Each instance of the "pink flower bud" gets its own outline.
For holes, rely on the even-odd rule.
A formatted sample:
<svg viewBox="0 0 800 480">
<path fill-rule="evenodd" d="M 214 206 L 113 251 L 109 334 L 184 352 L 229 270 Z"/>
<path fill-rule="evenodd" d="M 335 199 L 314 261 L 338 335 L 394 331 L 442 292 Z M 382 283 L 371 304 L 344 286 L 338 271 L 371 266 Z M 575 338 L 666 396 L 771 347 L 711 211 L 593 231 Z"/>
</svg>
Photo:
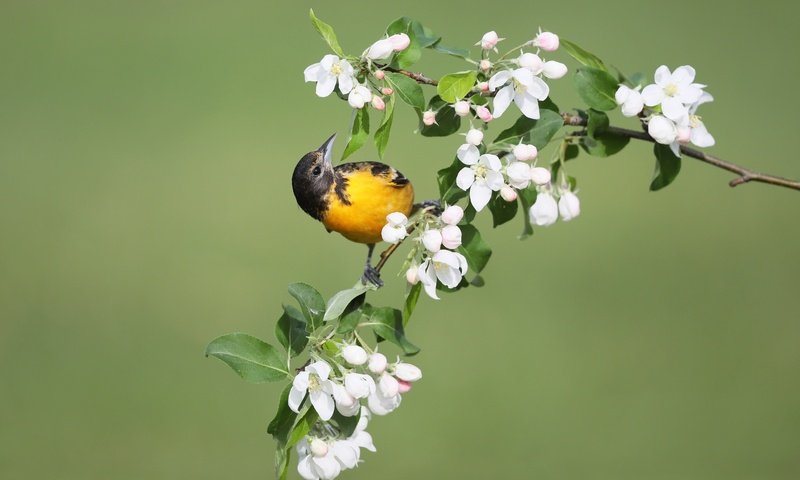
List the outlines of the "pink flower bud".
<svg viewBox="0 0 800 480">
<path fill-rule="evenodd" d="M 518 62 L 520 67 L 529 69 L 536 75 L 542 72 L 544 67 L 544 63 L 541 58 L 537 55 L 532 53 L 524 53 L 518 58 Z"/>
<path fill-rule="evenodd" d="M 441 248 L 442 244 L 442 234 L 440 230 L 436 229 L 428 229 L 423 233 L 422 238 L 422 242 L 425 247 L 429 252 L 434 253 L 438 252 Z"/>
<path fill-rule="evenodd" d="M 459 227 L 455 225 L 447 225 L 442 228 L 441 232 L 442 238 L 442 244 L 444 247 L 452 250 L 457 248 L 461 245 L 462 241 L 462 233 Z"/>
<path fill-rule="evenodd" d="M 315 438 L 310 443 L 310 449 L 314 457 L 323 457 L 327 455 L 328 451 L 328 447 L 326 443 L 321 439 Z"/>
<path fill-rule="evenodd" d="M 517 160 L 522 161 L 527 161 L 535 159 L 538 155 L 538 150 L 534 145 L 526 144 L 517 144 L 513 149 L 513 154 Z"/>
<path fill-rule="evenodd" d="M 551 180 L 551 173 L 548 169 L 541 167 L 532 167 L 530 174 L 531 179 L 535 184 L 540 186 L 549 184 Z"/>
<path fill-rule="evenodd" d="M 533 45 L 538 47 L 545 51 L 550 52 L 557 50 L 559 47 L 559 37 L 555 34 L 551 32 L 540 32 L 533 41 Z"/>
<path fill-rule="evenodd" d="M 489 109 L 483 106 L 478 106 L 476 109 L 477 116 L 483 121 L 487 123 L 493 120 L 493 116 Z"/>
<path fill-rule="evenodd" d="M 419 281 L 418 272 L 417 274 L 418 267 L 414 266 L 411 266 L 406 272 L 406 279 L 408 283 L 412 285 L 416 285 Z"/>
<path fill-rule="evenodd" d="M 382 354 L 377 352 L 370 355 L 369 360 L 368 367 L 369 371 L 375 374 L 382 374 L 385 370 L 387 366 L 387 358 Z"/>
<path fill-rule="evenodd" d="M 435 112 L 431 110 L 426 110 L 428 111 L 423 112 L 423 116 L 422 120 L 424 125 L 428 126 L 432 125 L 436 123 L 436 114 Z"/>
<path fill-rule="evenodd" d="M 460 222 L 464 215 L 464 211 L 460 206 L 456 205 L 451 205 L 442 212 L 441 219 L 445 224 L 450 225 L 456 225 Z"/>
<path fill-rule="evenodd" d="M 367 362 L 368 357 L 366 351 L 361 347 L 357 345 L 348 345 L 343 347 L 341 351 L 342 355 L 346 362 L 352 365 L 362 365 Z"/>
<path fill-rule="evenodd" d="M 484 93 L 489 92 L 490 87 L 489 86 L 488 82 L 484 81 L 477 84 L 478 90 Z"/>
<path fill-rule="evenodd" d="M 480 70 L 485 72 L 489 71 L 492 67 L 492 63 L 487 59 L 484 59 L 480 61 L 479 66 Z"/>
<path fill-rule="evenodd" d="M 469 114 L 470 110 L 470 104 L 466 101 L 463 100 L 456 102 L 453 106 L 457 115 L 463 117 Z"/>
<path fill-rule="evenodd" d="M 388 96 L 393 94 L 393 89 L 389 87 L 384 87 L 381 89 L 381 93 Z"/>
<path fill-rule="evenodd" d="M 398 380 L 398 392 L 402 394 L 406 393 L 412 389 L 412 385 L 410 382 L 403 380 Z"/>
<path fill-rule="evenodd" d="M 405 33 L 400 33 L 388 37 L 389 42 L 390 41 L 395 52 L 401 51 L 407 48 L 410 44 L 410 40 L 409 36 Z"/>
<path fill-rule="evenodd" d="M 500 196 L 507 202 L 515 202 L 518 196 L 514 189 L 506 185 L 500 189 Z"/>
<path fill-rule="evenodd" d="M 385 110 L 385 103 L 382 98 L 376 95 L 377 96 L 373 96 L 371 103 L 373 107 L 377 110 L 381 111 Z"/>
<path fill-rule="evenodd" d="M 495 31 L 490 31 L 485 33 L 479 43 L 482 49 L 487 50 L 493 49 L 496 45 L 500 39 Z"/>
<path fill-rule="evenodd" d="M 393 44 L 388 39 L 384 38 L 373 43 L 369 48 L 365 56 L 370 59 L 375 60 L 387 59 L 393 52 Z"/>
<path fill-rule="evenodd" d="M 481 144 L 484 136 L 484 134 L 481 130 L 475 129 L 470 129 L 466 135 L 466 142 L 471 145 L 477 146 Z"/>
<path fill-rule="evenodd" d="M 385 72 L 382 70 L 378 70 L 374 72 L 375 79 L 382 80 L 385 78 Z"/>
</svg>

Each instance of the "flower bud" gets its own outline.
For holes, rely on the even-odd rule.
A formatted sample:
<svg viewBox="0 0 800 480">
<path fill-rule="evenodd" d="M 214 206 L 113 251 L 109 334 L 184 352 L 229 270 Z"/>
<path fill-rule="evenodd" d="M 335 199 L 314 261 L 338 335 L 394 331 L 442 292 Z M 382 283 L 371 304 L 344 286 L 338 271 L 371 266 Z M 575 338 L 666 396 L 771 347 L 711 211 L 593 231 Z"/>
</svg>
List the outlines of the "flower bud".
<svg viewBox="0 0 800 480">
<path fill-rule="evenodd" d="M 541 167 L 531 167 L 530 175 L 531 179 L 535 184 L 540 186 L 549 184 L 551 180 L 551 173 L 548 169 Z"/>
<path fill-rule="evenodd" d="M 481 130 L 476 129 L 472 128 L 474 129 L 470 129 L 466 135 L 466 141 L 467 143 L 475 146 L 479 146 L 482 142 L 484 134 Z"/>
<path fill-rule="evenodd" d="M 485 33 L 479 43 L 482 49 L 487 50 L 493 49 L 500 40 L 496 32 L 494 31 L 490 31 Z"/>
<path fill-rule="evenodd" d="M 389 87 L 385 87 L 381 88 L 381 93 L 384 95 L 388 96 L 393 94 L 393 89 Z"/>
<path fill-rule="evenodd" d="M 374 73 L 375 78 L 379 80 L 383 80 L 385 77 L 385 72 L 382 70 L 376 70 Z"/>
<path fill-rule="evenodd" d="M 541 32 L 534 38 L 533 45 L 538 47 L 545 51 L 550 52 L 557 50 L 559 47 L 559 37 L 555 34 L 551 32 Z"/>
<path fill-rule="evenodd" d="M 648 123 L 648 134 L 659 143 L 668 145 L 675 141 L 678 133 L 675 124 L 670 120 L 663 116 L 659 115 L 652 117 Z"/>
<path fill-rule="evenodd" d="M 545 64 L 539 56 L 535 54 L 531 53 L 524 53 L 518 58 L 518 62 L 520 67 L 529 69 L 536 75 L 542 72 Z"/>
<path fill-rule="evenodd" d="M 538 226 L 548 226 L 554 224 L 558 217 L 559 210 L 555 198 L 548 192 L 540 192 L 537 196 L 534 205 L 530 208 L 529 213 L 531 223 Z"/>
<path fill-rule="evenodd" d="M 337 411 L 343 415 L 350 417 L 355 415 L 359 411 L 360 407 L 358 400 L 348 393 L 345 388 L 337 383 L 332 383 L 333 391 L 332 391 Z"/>
<path fill-rule="evenodd" d="M 487 81 L 482 81 L 484 82 L 479 82 L 477 85 L 478 90 L 481 92 L 486 93 L 490 91 L 489 85 Z"/>
<path fill-rule="evenodd" d="M 387 59 L 393 53 L 394 49 L 393 43 L 388 39 L 381 39 L 372 44 L 367 51 L 366 57 L 370 59 L 375 60 Z"/>
<path fill-rule="evenodd" d="M 555 61 L 547 61 L 544 65 L 542 73 L 546 77 L 552 79 L 557 79 L 561 78 L 566 75 L 568 70 L 566 65 L 562 63 Z"/>
<path fill-rule="evenodd" d="M 347 345 L 342 348 L 341 351 L 342 356 L 346 362 L 352 365 L 362 365 L 367 362 L 368 356 L 365 350 L 361 347 L 357 345 Z"/>
<path fill-rule="evenodd" d="M 460 206 L 456 205 L 451 205 L 444 210 L 441 215 L 441 219 L 445 224 L 450 225 L 456 225 L 460 222 L 464 215 L 464 211 Z"/>
<path fill-rule="evenodd" d="M 487 123 L 493 120 L 493 116 L 489 109 L 483 106 L 478 106 L 476 109 L 477 116 L 483 121 Z"/>
<path fill-rule="evenodd" d="M 484 59 L 479 62 L 479 67 L 481 71 L 487 72 L 492 68 L 492 64 L 488 59 Z"/>
<path fill-rule="evenodd" d="M 398 34 L 391 35 L 388 39 L 391 43 L 394 51 L 397 52 L 404 50 L 410 45 L 410 40 L 409 36 L 405 33 L 400 33 Z"/>
<path fill-rule="evenodd" d="M 518 197 L 518 195 L 514 189 L 506 185 L 504 185 L 500 190 L 500 194 L 501 198 L 507 202 L 515 202 Z"/>
<path fill-rule="evenodd" d="M 385 397 L 391 398 L 396 396 L 399 392 L 398 380 L 394 377 L 385 372 L 381 376 L 378 383 L 378 391 Z"/>
<path fill-rule="evenodd" d="M 514 147 L 512 152 L 515 158 L 520 161 L 525 161 L 534 160 L 538 156 L 538 152 L 537 148 L 533 145 L 527 144 L 519 144 Z"/>
<path fill-rule="evenodd" d="M 518 161 L 514 161 L 506 167 L 506 172 L 508 179 L 510 185 L 515 188 L 522 189 L 527 188 L 531 180 L 530 177 L 530 166 L 526 163 Z"/>
<path fill-rule="evenodd" d="M 470 110 L 470 104 L 466 101 L 462 100 L 456 102 L 453 106 L 457 115 L 463 117 L 469 114 Z"/>
<path fill-rule="evenodd" d="M 422 238 L 422 242 L 425 247 L 429 252 L 434 253 L 438 252 L 441 248 L 442 242 L 442 235 L 439 229 L 428 229 L 423 233 Z"/>
<path fill-rule="evenodd" d="M 411 390 L 412 386 L 413 385 L 409 382 L 404 380 L 398 380 L 398 386 L 399 386 L 398 390 L 400 394 L 402 394 L 406 393 Z"/>
<path fill-rule="evenodd" d="M 372 94 L 370 90 L 366 87 L 362 85 L 358 85 L 351 90 L 348 96 L 348 102 L 350 106 L 356 109 L 360 109 L 364 107 L 364 105 L 372 99 Z"/>
<path fill-rule="evenodd" d="M 373 96 L 371 103 L 373 107 L 377 110 L 381 111 L 385 110 L 385 103 L 382 98 L 376 95 L 377 96 Z"/>
<path fill-rule="evenodd" d="M 314 457 L 323 457 L 327 455 L 328 451 L 328 447 L 326 443 L 322 440 L 315 437 L 310 443 L 310 449 Z"/>
<path fill-rule="evenodd" d="M 344 383 L 345 389 L 354 399 L 366 398 L 374 388 L 374 381 L 369 375 L 354 373 L 349 373 L 345 376 Z"/>
<path fill-rule="evenodd" d="M 406 278 L 407 282 L 411 285 L 415 285 L 419 282 L 419 278 L 417 270 L 418 270 L 418 266 L 413 265 L 407 269 L 406 274 Z"/>
<path fill-rule="evenodd" d="M 441 232 L 442 240 L 442 244 L 445 248 L 453 250 L 457 248 L 461 245 L 462 241 L 462 233 L 459 227 L 455 225 L 447 225 L 442 228 Z"/>
<path fill-rule="evenodd" d="M 423 112 L 423 116 L 422 121 L 424 125 L 428 126 L 432 125 L 436 123 L 436 114 L 435 112 L 431 110 L 426 110 L 428 111 Z"/>
<path fill-rule="evenodd" d="M 398 362 L 395 366 L 394 374 L 398 379 L 410 382 L 416 381 L 422 378 L 422 373 L 420 369 L 416 366 L 412 364 L 403 362 Z"/>
<path fill-rule="evenodd" d="M 387 358 L 382 354 L 377 352 L 370 355 L 368 365 L 368 370 L 375 374 L 382 374 L 385 370 L 387 366 Z"/>
<path fill-rule="evenodd" d="M 563 221 L 569 221 L 580 215 L 580 203 L 578 198 L 572 191 L 566 191 L 562 193 L 558 203 L 559 212 Z"/>
</svg>

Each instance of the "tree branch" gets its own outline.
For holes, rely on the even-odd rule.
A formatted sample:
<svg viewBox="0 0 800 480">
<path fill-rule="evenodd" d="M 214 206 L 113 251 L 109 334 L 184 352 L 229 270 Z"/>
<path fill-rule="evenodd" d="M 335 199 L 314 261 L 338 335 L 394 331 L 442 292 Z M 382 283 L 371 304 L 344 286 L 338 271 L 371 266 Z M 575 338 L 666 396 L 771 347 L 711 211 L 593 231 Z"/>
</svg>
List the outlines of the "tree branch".
<svg viewBox="0 0 800 480">
<path fill-rule="evenodd" d="M 756 172 L 750 169 L 727 161 L 686 146 L 681 146 L 680 150 L 684 155 L 736 174 L 738 176 L 729 182 L 729 186 L 733 187 L 750 182 L 764 183 L 796 190 L 800 190 L 800 181 L 797 181 L 774 175 Z M 632 130 L 611 126 L 606 131 L 613 134 L 629 138 L 655 143 L 654 139 L 646 132 Z M 438 81 L 416 72 L 385 66 L 384 70 L 404 75 L 422 84 L 434 86 L 438 86 Z M 562 113 L 565 126 L 586 126 L 586 120 L 580 116 Z M 385 263 L 384 256 L 388 251 L 381 256 L 380 268 Z"/>
</svg>

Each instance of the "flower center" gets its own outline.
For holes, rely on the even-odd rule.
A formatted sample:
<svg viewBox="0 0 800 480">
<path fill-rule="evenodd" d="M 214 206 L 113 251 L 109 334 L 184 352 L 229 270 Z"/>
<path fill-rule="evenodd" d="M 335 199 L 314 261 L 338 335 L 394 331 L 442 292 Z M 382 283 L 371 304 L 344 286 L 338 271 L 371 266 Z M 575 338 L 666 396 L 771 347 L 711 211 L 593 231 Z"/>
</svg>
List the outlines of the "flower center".
<svg viewBox="0 0 800 480">
<path fill-rule="evenodd" d="M 513 85 L 514 89 L 517 94 L 522 94 L 526 92 L 527 88 L 527 86 L 523 84 L 516 79 L 513 79 Z"/>
<path fill-rule="evenodd" d="M 665 88 L 664 89 L 665 94 L 670 97 L 675 95 L 678 93 L 679 89 L 677 85 L 673 83 L 671 83 Z"/>
<path fill-rule="evenodd" d="M 335 76 L 339 76 L 342 72 L 342 68 L 338 63 L 334 63 L 336 64 L 333 64 L 330 70 L 331 75 Z"/>
<path fill-rule="evenodd" d="M 314 373 L 310 373 L 308 379 L 308 388 L 309 392 L 317 391 L 321 389 L 320 383 L 320 379 L 318 375 Z"/>
<path fill-rule="evenodd" d="M 479 164 L 474 167 L 475 175 L 478 177 L 485 177 L 486 174 L 488 170 L 487 166 L 482 164 Z"/>
<path fill-rule="evenodd" d="M 700 125 L 701 121 L 701 117 L 696 115 L 690 115 L 689 118 L 689 124 L 691 128 L 696 128 Z"/>
</svg>

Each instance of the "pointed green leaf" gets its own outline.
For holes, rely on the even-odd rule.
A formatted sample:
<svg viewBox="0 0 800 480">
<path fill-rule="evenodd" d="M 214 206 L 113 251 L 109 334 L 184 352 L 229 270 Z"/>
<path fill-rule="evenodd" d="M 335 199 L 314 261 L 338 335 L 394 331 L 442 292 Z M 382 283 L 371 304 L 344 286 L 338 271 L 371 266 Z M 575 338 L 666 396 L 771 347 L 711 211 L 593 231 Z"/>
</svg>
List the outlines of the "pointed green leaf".
<svg viewBox="0 0 800 480">
<path fill-rule="evenodd" d="M 601 59 L 570 41 L 562 38 L 560 41 L 560 45 L 576 60 L 586 66 L 602 70 L 607 70 L 607 68 Z"/>
<path fill-rule="evenodd" d="M 517 239 L 523 240 L 533 235 L 533 229 L 530 221 L 529 212 L 530 207 L 535 203 L 537 192 L 534 186 L 518 191 L 518 197 L 522 210 L 522 214 L 524 226 L 522 232 Z"/>
<path fill-rule="evenodd" d="M 588 106 L 597 110 L 604 111 L 612 110 L 617 107 L 615 96 L 618 85 L 617 80 L 606 71 L 594 68 L 584 67 L 578 69 L 574 77 L 574 82 L 578 93 Z"/>
<path fill-rule="evenodd" d="M 218 337 L 210 342 L 206 349 L 205 356 L 213 356 L 223 361 L 245 380 L 251 383 L 263 383 L 285 379 L 290 376 L 285 361 L 274 347 L 252 336 L 242 333 L 233 333 Z"/>
<path fill-rule="evenodd" d="M 591 155 L 599 157 L 607 157 L 617 153 L 623 149 L 629 143 L 630 138 L 608 133 L 604 133 L 593 138 L 587 137 L 582 138 L 580 145 L 585 151 Z"/>
<path fill-rule="evenodd" d="M 495 192 L 488 206 L 492 214 L 493 223 L 493 227 L 496 227 L 505 223 L 513 219 L 518 210 L 518 205 L 516 201 L 508 202 L 503 199 L 499 193 Z"/>
<path fill-rule="evenodd" d="M 379 158 L 383 159 L 386 147 L 387 147 L 390 136 L 391 129 L 393 121 L 394 109 L 394 102 L 395 104 L 394 96 L 390 96 L 387 102 L 383 119 L 381 124 L 375 133 L 374 140 Z"/>
<path fill-rule="evenodd" d="M 368 109 L 366 107 L 359 109 L 354 109 L 353 122 L 351 128 L 351 134 L 342 156 L 342 160 L 343 160 L 362 147 L 366 142 L 369 136 L 369 130 L 370 126 Z"/>
<path fill-rule="evenodd" d="M 342 314 L 354 299 L 365 293 L 369 288 L 365 285 L 360 283 L 360 284 L 353 288 L 340 291 L 332 296 L 327 303 L 323 320 L 327 322 L 335 319 L 342 315 Z"/>
<path fill-rule="evenodd" d="M 399 310 L 388 307 L 372 308 L 370 315 L 366 321 L 359 323 L 358 327 L 371 327 L 377 336 L 390 342 L 401 348 L 406 355 L 414 355 L 421 350 L 406 338 L 404 333 L 402 313 Z"/>
<path fill-rule="evenodd" d="M 297 414 L 288 407 L 288 398 L 292 385 L 290 382 L 284 389 L 279 399 L 277 413 L 268 425 L 268 433 L 271 434 L 279 445 L 279 449 L 285 446 L 297 416 Z"/>
<path fill-rule="evenodd" d="M 440 79 L 437 88 L 438 95 L 447 103 L 453 103 L 464 98 L 471 90 L 474 86 L 477 78 L 477 71 L 465 71 L 446 75 Z"/>
<path fill-rule="evenodd" d="M 429 47 L 440 53 L 442 53 L 463 59 L 469 59 L 469 51 L 465 49 L 453 47 L 446 46 L 441 44 L 441 42 L 437 42 L 433 46 Z"/>
<path fill-rule="evenodd" d="M 605 132 L 609 126 L 609 121 L 608 116 L 604 113 L 590 108 L 587 112 L 587 132 L 590 137 L 594 137 Z"/>
<path fill-rule="evenodd" d="M 302 415 L 294 427 L 290 435 L 286 445 L 287 449 L 291 449 L 293 447 L 308 434 L 315 423 L 319 420 L 319 416 L 313 407 L 309 407 Z"/>
<path fill-rule="evenodd" d="M 654 152 L 656 161 L 653 179 L 650 186 L 650 191 L 657 191 L 669 185 L 674 181 L 681 169 L 681 158 L 674 155 L 669 145 L 654 144 Z"/>
<path fill-rule="evenodd" d="M 406 295 L 403 312 L 402 318 L 404 327 L 407 326 L 409 320 L 414 311 L 419 298 L 422 287 L 422 283 L 418 283 L 412 286 L 411 286 Z"/>
<path fill-rule="evenodd" d="M 429 126 L 423 124 L 420 120 L 420 132 L 423 136 L 434 137 L 448 136 L 456 132 L 460 129 L 461 122 L 461 118 L 456 114 L 454 109 L 437 95 L 432 97 L 428 104 L 428 109 L 436 112 L 435 123 Z"/>
<path fill-rule="evenodd" d="M 307 327 L 307 323 L 302 313 L 295 308 L 289 305 L 283 305 L 284 312 L 276 324 L 275 331 L 276 337 L 281 345 L 289 352 L 291 356 L 296 356 L 303 352 L 308 340 L 306 331 Z"/>
<path fill-rule="evenodd" d="M 309 17 L 314 27 L 329 46 L 334 53 L 341 57 L 345 56 L 339 44 L 335 33 L 332 27 L 315 16 L 312 8 L 309 12 Z"/>
<path fill-rule="evenodd" d="M 308 331 L 312 332 L 322 324 L 325 307 L 325 303 L 318 291 L 309 285 L 302 283 L 294 283 L 289 285 L 288 291 L 299 303 L 304 316 L 308 324 Z"/>
<path fill-rule="evenodd" d="M 457 250 L 466 257 L 469 270 L 474 273 L 480 273 L 486 266 L 492 254 L 492 250 L 482 238 L 477 228 L 472 225 L 460 225 L 462 233 L 462 244 Z"/>
<path fill-rule="evenodd" d="M 420 85 L 412 79 L 402 74 L 391 72 L 385 72 L 385 77 L 388 82 L 400 99 L 407 104 L 420 111 L 425 109 L 424 93 Z"/>
</svg>

